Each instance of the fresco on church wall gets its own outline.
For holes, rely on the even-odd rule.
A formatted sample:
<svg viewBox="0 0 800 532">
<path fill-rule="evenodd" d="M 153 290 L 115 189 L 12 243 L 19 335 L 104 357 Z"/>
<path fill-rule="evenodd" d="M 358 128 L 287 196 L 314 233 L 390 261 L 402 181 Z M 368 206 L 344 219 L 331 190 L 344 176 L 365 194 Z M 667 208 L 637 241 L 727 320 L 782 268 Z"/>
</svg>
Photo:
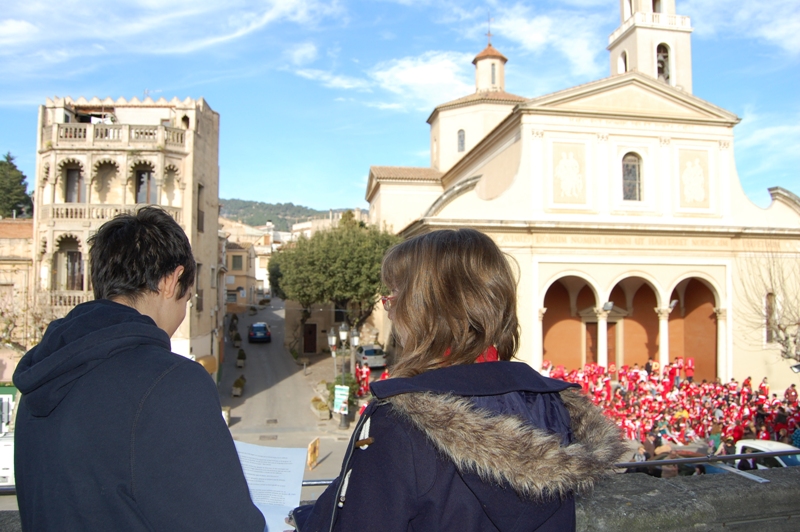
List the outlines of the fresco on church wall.
<svg viewBox="0 0 800 532">
<path fill-rule="evenodd" d="M 553 143 L 553 164 L 553 202 L 557 204 L 576 204 L 581 205 L 586 204 L 586 179 L 585 146 L 581 144 Z"/>
<path fill-rule="evenodd" d="M 680 207 L 685 208 L 710 208 L 709 182 L 710 176 L 708 165 L 708 152 L 700 150 L 679 150 L 679 157 Z"/>
</svg>

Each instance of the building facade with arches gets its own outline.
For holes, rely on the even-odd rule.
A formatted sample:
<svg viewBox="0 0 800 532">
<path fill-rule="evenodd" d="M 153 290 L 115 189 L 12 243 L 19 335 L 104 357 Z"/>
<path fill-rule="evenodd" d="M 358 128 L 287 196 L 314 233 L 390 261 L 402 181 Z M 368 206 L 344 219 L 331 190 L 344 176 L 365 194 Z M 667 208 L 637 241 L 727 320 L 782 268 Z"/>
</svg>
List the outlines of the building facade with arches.
<svg viewBox="0 0 800 532">
<path fill-rule="evenodd" d="M 482 72 L 490 59 L 505 66 L 506 59 L 491 46 L 476 57 L 476 94 L 437 107 L 431 117 L 431 168 L 372 167 L 367 189 L 371 221 L 407 237 L 442 228 L 474 227 L 492 236 L 518 267 L 519 314 L 522 330 L 519 357 L 539 369 L 544 359 L 573 370 L 589 363 L 642 366 L 651 358 L 664 364 L 679 357 L 695 359 L 697 380 L 768 377 L 775 387 L 788 385 L 792 375 L 766 324 L 770 286 L 749 282 L 761 274 L 752 264 L 766 261 L 788 264 L 800 260 L 800 198 L 785 189 L 771 188 L 772 204 L 762 210 L 744 195 L 736 170 L 733 146 L 737 116 L 692 94 L 691 20 L 676 13 L 675 0 L 620 0 L 621 24 L 609 37 L 610 77 L 531 99 L 504 94 L 503 69 L 496 70 L 497 86 L 487 86 Z M 385 316 L 377 316 L 383 339 L 389 340 Z"/>
<path fill-rule="evenodd" d="M 103 223 L 122 213 L 132 213 L 144 205 L 158 205 L 170 213 L 186 232 L 198 264 L 197 280 L 187 317 L 172 339 L 173 352 L 195 359 L 219 356 L 221 337 L 218 333 L 221 317 L 217 294 L 217 278 L 224 265 L 220 263 L 218 240 L 218 167 L 219 115 L 203 100 L 153 100 L 148 97 L 143 100 L 49 98 L 39 110 L 33 239 L 34 296 L 38 305 L 52 309 L 54 315 L 63 315 L 73 307 L 92 298 L 87 241 Z"/>
</svg>

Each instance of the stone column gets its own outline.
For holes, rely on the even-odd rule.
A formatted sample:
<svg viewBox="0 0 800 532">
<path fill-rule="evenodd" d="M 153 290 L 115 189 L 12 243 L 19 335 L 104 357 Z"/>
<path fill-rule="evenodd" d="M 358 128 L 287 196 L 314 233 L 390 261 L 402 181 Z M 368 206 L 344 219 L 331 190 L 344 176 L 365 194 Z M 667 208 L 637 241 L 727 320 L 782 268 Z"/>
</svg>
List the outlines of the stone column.
<svg viewBox="0 0 800 532">
<path fill-rule="evenodd" d="M 668 307 L 666 308 L 656 308 L 654 309 L 658 316 L 659 324 L 659 358 L 658 360 L 662 372 L 669 362 L 669 316 L 672 309 Z"/>
<path fill-rule="evenodd" d="M 728 371 L 727 342 L 727 310 L 719 308 L 714 309 L 717 319 L 717 375 L 723 383 L 727 382 L 731 377 Z"/>
<path fill-rule="evenodd" d="M 607 368 L 608 364 L 607 320 L 609 312 L 602 309 L 602 306 L 595 309 L 598 322 L 597 362 L 598 365 Z"/>
<path fill-rule="evenodd" d="M 544 338 L 543 329 L 543 318 L 548 308 L 539 308 L 538 315 L 538 321 L 535 332 L 534 337 L 533 356 L 531 362 L 532 365 L 537 371 L 541 369 L 543 361 L 544 352 L 543 343 Z"/>
</svg>

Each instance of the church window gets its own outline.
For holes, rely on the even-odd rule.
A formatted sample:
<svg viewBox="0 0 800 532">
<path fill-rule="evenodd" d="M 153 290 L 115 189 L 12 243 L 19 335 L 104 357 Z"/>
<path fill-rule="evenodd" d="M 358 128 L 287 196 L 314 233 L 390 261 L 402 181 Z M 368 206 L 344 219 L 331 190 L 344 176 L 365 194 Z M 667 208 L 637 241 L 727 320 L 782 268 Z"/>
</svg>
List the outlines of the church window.
<svg viewBox="0 0 800 532">
<path fill-rule="evenodd" d="M 667 84 L 671 84 L 671 79 L 669 49 L 666 44 L 658 44 L 657 51 L 657 79 Z"/>
<path fill-rule="evenodd" d="M 190 120 L 188 116 L 184 115 L 181 120 L 183 128 L 184 129 L 188 130 L 190 126 Z"/>
<path fill-rule="evenodd" d="M 630 201 L 641 201 L 641 160 L 639 156 L 634 153 L 627 153 L 623 159 L 623 200 Z"/>
<path fill-rule="evenodd" d="M 491 81 L 492 85 L 496 85 L 496 64 L 492 62 L 491 67 Z"/>
<path fill-rule="evenodd" d="M 458 152 L 464 152 L 465 150 L 465 132 L 463 129 L 459 130 L 457 135 L 458 139 Z"/>
<path fill-rule="evenodd" d="M 155 178 L 152 171 L 148 169 L 141 169 L 136 171 L 136 203 L 141 204 L 148 203 L 153 204 L 157 203 Z"/>
<path fill-rule="evenodd" d="M 80 203 L 85 202 L 86 198 L 85 199 L 86 190 L 84 180 L 82 173 L 79 169 L 67 169 L 66 172 L 65 195 L 65 201 L 68 203 Z"/>
<path fill-rule="evenodd" d="M 627 72 L 628 68 L 627 67 L 627 54 L 624 50 L 620 55 L 618 61 L 618 74 L 621 74 Z"/>
<path fill-rule="evenodd" d="M 656 13 L 662 13 L 662 2 L 659 0 L 653 0 L 653 12 Z"/>
</svg>

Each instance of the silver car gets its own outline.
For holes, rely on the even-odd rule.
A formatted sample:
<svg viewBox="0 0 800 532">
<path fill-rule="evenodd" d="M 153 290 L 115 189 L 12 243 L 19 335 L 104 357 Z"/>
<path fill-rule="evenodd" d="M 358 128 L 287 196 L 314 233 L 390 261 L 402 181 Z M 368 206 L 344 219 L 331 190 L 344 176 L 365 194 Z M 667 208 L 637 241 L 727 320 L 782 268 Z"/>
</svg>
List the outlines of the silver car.
<svg viewBox="0 0 800 532">
<path fill-rule="evenodd" d="M 386 355 L 382 348 L 379 346 L 371 344 L 367 344 L 357 347 L 357 361 L 363 364 L 368 364 L 370 368 L 379 367 L 386 367 Z"/>
</svg>

